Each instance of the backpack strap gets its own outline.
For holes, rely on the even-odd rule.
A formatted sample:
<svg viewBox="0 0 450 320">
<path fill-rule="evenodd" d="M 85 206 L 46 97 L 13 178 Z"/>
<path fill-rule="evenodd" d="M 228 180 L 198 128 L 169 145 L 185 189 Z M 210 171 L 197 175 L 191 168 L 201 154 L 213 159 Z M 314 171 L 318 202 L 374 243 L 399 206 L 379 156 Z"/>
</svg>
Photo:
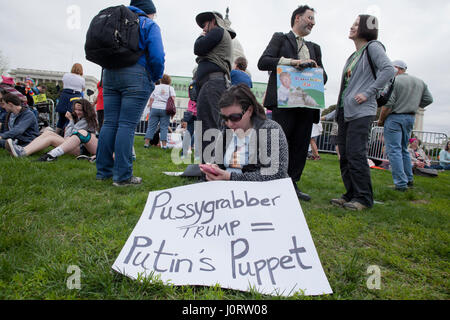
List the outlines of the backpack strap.
<svg viewBox="0 0 450 320">
<path fill-rule="evenodd" d="M 374 64 L 373 66 L 373 62 L 370 55 L 368 48 L 369 48 L 370 42 L 369 42 L 366 47 L 365 50 L 367 53 L 368 60 L 371 68 L 372 73 L 375 79 L 377 79 Z"/>
<path fill-rule="evenodd" d="M 377 79 L 376 74 L 375 68 L 372 60 L 368 49 L 370 44 L 374 42 L 378 42 L 383 46 L 384 50 L 386 50 L 383 44 L 380 42 L 376 40 L 371 40 L 373 41 L 369 41 L 365 49 L 365 50 L 367 53 L 368 60 L 372 71 L 372 73 L 375 79 Z"/>
</svg>

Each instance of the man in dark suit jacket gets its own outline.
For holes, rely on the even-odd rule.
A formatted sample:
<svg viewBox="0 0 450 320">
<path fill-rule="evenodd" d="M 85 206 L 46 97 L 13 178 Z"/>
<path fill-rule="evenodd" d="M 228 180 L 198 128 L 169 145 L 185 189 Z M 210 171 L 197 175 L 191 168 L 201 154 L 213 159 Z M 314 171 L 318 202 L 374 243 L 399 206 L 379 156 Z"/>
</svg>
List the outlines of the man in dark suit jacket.
<svg viewBox="0 0 450 320">
<path fill-rule="evenodd" d="M 274 121 L 278 122 L 283 129 L 287 138 L 289 147 L 289 164 L 288 171 L 289 175 L 293 181 L 299 199 L 306 201 L 311 199 L 309 195 L 300 191 L 296 183 L 300 180 L 306 162 L 307 154 L 311 136 L 312 124 L 320 122 L 320 111 L 315 109 L 303 108 L 279 109 L 277 103 L 277 76 L 276 71 L 277 65 L 287 65 L 294 66 L 301 69 L 302 65 L 310 63 L 315 67 L 323 67 L 321 59 L 322 58 L 320 46 L 312 42 L 305 41 L 304 37 L 309 35 L 315 24 L 314 9 L 305 5 L 297 8 L 293 13 L 291 19 L 292 31 L 286 34 L 279 32 L 275 33 L 267 47 L 258 62 L 258 68 L 263 71 L 267 71 L 271 72 L 264 102 L 264 106 L 273 111 L 272 116 Z M 324 81 L 327 82 L 327 76 L 324 71 Z"/>
</svg>

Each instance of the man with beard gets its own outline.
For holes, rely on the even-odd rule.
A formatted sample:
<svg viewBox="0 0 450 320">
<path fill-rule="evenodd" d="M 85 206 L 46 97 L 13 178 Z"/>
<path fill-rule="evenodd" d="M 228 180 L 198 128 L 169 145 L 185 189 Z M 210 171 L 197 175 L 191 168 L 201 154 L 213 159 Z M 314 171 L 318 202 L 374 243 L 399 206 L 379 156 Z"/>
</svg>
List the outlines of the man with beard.
<svg viewBox="0 0 450 320">
<path fill-rule="evenodd" d="M 279 123 L 283 129 L 287 138 L 289 149 L 289 162 L 288 173 L 292 180 L 299 200 L 309 201 L 311 199 L 309 195 L 300 191 L 297 185 L 301 177 L 306 161 L 311 136 L 312 124 L 320 122 L 320 111 L 316 109 L 304 108 L 279 108 L 277 94 L 277 75 L 276 70 L 278 65 L 286 65 L 296 67 L 300 69 L 311 66 L 323 68 L 321 58 L 322 56 L 320 46 L 312 42 L 305 41 L 304 37 L 308 36 L 315 24 L 315 10 L 306 5 L 297 8 L 293 13 L 291 19 L 291 24 L 292 30 L 286 34 L 278 32 L 273 35 L 271 40 L 258 62 L 258 68 L 262 71 L 270 71 L 270 75 L 264 106 L 273 112 L 272 115 L 273 120 Z M 326 84 L 327 76 L 324 71 L 324 81 Z"/>
</svg>

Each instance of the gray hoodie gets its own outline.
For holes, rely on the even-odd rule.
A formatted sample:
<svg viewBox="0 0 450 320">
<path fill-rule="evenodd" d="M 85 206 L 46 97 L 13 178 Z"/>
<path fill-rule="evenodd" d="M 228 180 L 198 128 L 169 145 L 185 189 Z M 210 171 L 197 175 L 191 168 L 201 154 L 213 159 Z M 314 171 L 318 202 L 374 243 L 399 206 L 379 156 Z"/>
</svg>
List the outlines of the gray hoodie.
<svg viewBox="0 0 450 320">
<path fill-rule="evenodd" d="M 75 123 L 73 120 L 69 121 L 65 129 L 64 139 L 71 136 L 73 132 L 83 130 L 85 130 L 89 132 L 93 133 L 96 131 L 92 128 L 89 128 L 87 121 L 86 122 L 85 118 L 82 118 Z"/>
<path fill-rule="evenodd" d="M 383 44 L 378 41 L 369 41 L 367 49 L 362 54 L 353 71 L 343 97 L 344 117 L 346 122 L 368 116 L 376 116 L 378 104 L 376 100 L 379 94 L 385 87 L 388 83 L 395 75 L 395 69 L 386 54 Z M 355 96 L 362 93 L 369 99 L 365 102 L 359 105 L 355 100 Z M 338 107 L 341 105 L 342 93 L 344 89 L 344 75 L 342 75 L 341 87 L 338 100 Z M 367 51 L 369 51 L 377 76 L 376 80 L 372 72 L 368 58 Z M 349 58 L 346 63 L 344 69 L 344 73 L 350 63 L 351 59 Z"/>
</svg>

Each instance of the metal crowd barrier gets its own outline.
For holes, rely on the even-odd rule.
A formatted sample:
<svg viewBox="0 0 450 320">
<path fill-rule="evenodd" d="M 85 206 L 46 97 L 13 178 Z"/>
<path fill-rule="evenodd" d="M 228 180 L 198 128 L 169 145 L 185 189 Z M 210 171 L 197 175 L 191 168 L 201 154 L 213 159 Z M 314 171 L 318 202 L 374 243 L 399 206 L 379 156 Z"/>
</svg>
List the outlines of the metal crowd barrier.
<svg viewBox="0 0 450 320">
<path fill-rule="evenodd" d="M 318 137 L 316 142 L 319 152 L 328 153 L 336 153 L 335 148 L 335 137 L 333 138 L 331 134 L 332 132 L 333 125 L 333 121 L 322 121 L 322 127 L 323 129 L 322 134 Z"/>
<path fill-rule="evenodd" d="M 439 163 L 439 154 L 441 149 L 445 148 L 445 145 L 448 140 L 448 136 L 444 133 L 431 132 L 423 131 L 413 130 L 411 136 L 417 138 L 420 142 L 419 146 L 423 149 L 432 163 Z M 368 157 L 372 159 L 379 160 L 388 160 L 385 150 L 384 137 L 384 128 L 380 127 L 374 126 L 371 131 L 369 142 L 369 146 Z"/>
<path fill-rule="evenodd" d="M 420 142 L 420 146 L 428 156 L 431 162 L 438 163 L 440 150 L 444 149 L 448 138 L 447 134 L 443 133 L 423 131 L 414 130 L 412 133 L 412 137 L 416 137 Z M 368 153 L 368 158 L 381 161 L 388 160 L 385 150 L 384 137 L 384 127 L 378 127 L 376 120 L 372 125 L 369 138 Z M 333 126 L 333 121 L 322 121 L 323 132 L 318 138 L 316 142 L 320 153 L 336 153 L 335 148 L 335 139 L 331 134 Z"/>
<path fill-rule="evenodd" d="M 445 145 L 448 140 L 448 136 L 444 133 L 420 131 L 414 130 L 411 137 L 416 137 L 421 142 L 420 146 L 428 156 L 431 162 L 438 163 L 439 161 L 438 157 L 441 149 L 445 148 Z M 385 150 L 384 137 L 384 127 L 378 127 L 376 121 L 372 123 L 371 132 L 369 137 L 368 154 L 368 158 L 381 161 L 388 160 Z M 319 152 L 326 153 L 332 153 L 336 154 L 335 145 L 336 141 L 336 137 L 331 134 L 332 132 L 334 121 L 322 121 L 322 134 L 318 137 L 316 142 Z M 148 122 L 144 120 L 144 114 L 136 129 L 136 135 L 145 135 L 148 126 Z M 171 126 L 175 129 L 182 118 L 186 108 L 177 108 L 177 113 Z"/>
<path fill-rule="evenodd" d="M 145 134 L 147 130 L 148 126 L 148 121 L 146 121 L 147 114 L 146 111 L 144 111 L 138 124 L 135 130 L 135 135 L 141 136 Z M 176 109 L 176 114 L 173 118 L 170 124 L 170 125 L 174 132 L 179 123 L 180 124 L 182 117 L 183 119 L 184 112 L 188 109 L 181 107 L 177 106 Z"/>
</svg>

